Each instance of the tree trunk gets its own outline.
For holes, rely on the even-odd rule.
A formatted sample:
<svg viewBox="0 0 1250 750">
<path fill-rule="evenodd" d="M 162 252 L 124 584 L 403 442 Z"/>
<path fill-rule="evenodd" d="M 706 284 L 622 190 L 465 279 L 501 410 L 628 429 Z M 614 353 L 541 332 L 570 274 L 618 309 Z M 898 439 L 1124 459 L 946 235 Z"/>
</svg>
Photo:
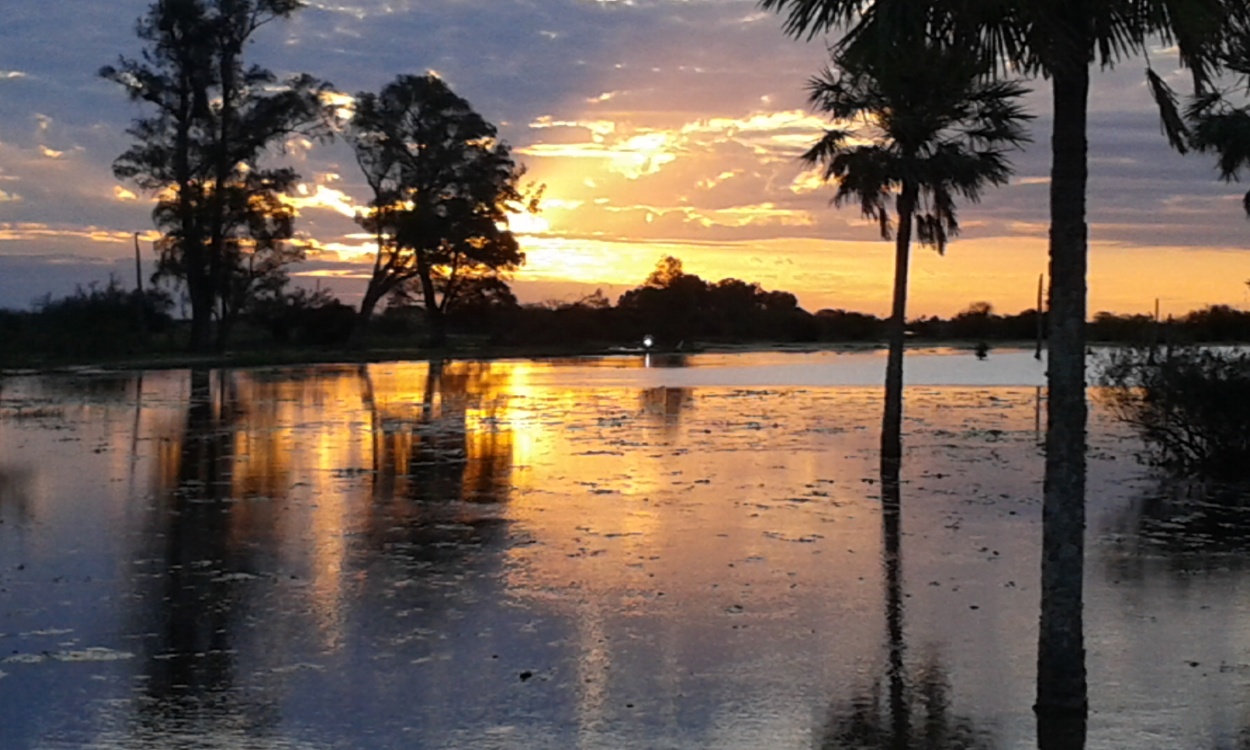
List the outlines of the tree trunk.
<svg viewBox="0 0 1250 750">
<path fill-rule="evenodd" d="M 237 308 L 223 308 L 219 320 L 215 340 L 215 350 L 218 352 L 225 352 L 230 335 L 234 325 L 238 318 Z"/>
<path fill-rule="evenodd" d="M 446 324 L 444 315 L 441 309 L 436 306 L 426 308 L 427 317 L 427 321 L 430 327 L 428 341 L 428 346 L 435 349 L 439 349 L 444 348 L 447 344 Z"/>
<path fill-rule="evenodd" d="M 424 256 L 423 251 L 417 250 L 417 257 L 418 274 L 421 285 L 427 322 L 429 329 L 428 346 L 436 349 L 445 347 L 447 341 L 443 311 L 438 303 L 437 292 L 433 283 L 432 272 Z"/>
<path fill-rule="evenodd" d="M 1087 243 L 1085 204 L 1087 173 L 1086 117 L 1089 81 L 1088 56 L 1064 55 L 1064 61 L 1052 66 L 1054 125 L 1052 141 L 1049 346 L 1046 451 L 1044 485 L 1040 615 L 1036 711 L 1041 715 L 1085 715 L 1088 709 L 1083 631 L 1083 582 L 1086 425 L 1085 346 Z"/>
<path fill-rule="evenodd" d="M 234 78 L 235 50 L 227 43 L 223 43 L 219 56 L 219 81 L 221 89 L 221 106 L 215 144 L 213 192 L 211 199 L 211 214 L 209 262 L 212 289 L 215 296 L 223 298 L 231 292 L 230 277 L 233 269 L 228 267 L 225 256 L 226 236 L 226 192 L 233 169 L 231 157 L 235 98 L 236 94 Z M 224 351 L 228 340 L 229 326 L 223 313 L 216 341 L 216 350 Z"/>
<path fill-rule="evenodd" d="M 197 188 L 194 184 L 191 166 L 191 133 L 195 93 L 191 83 L 184 80 L 180 96 L 175 152 L 175 167 L 178 195 L 178 213 L 181 235 L 177 240 L 182 246 L 171 251 L 180 252 L 192 313 L 189 347 L 190 352 L 200 354 L 209 352 L 211 345 L 211 324 L 214 301 L 209 280 L 206 276 L 204 250 L 194 197 Z"/>
<path fill-rule="evenodd" d="M 192 278 L 192 271 L 188 268 L 187 279 L 188 294 L 190 298 L 192 314 L 189 347 L 192 353 L 200 354 L 209 353 L 211 349 L 211 340 L 212 303 L 202 278 L 198 277 Z"/>
<path fill-rule="evenodd" d="M 881 460 L 883 472 L 892 469 L 896 474 L 902 453 L 901 438 L 901 427 L 903 404 L 903 369 L 906 323 L 906 302 L 908 285 L 909 257 L 913 217 L 919 189 L 914 185 L 905 185 L 897 200 L 898 221 L 892 311 L 888 332 L 888 354 L 885 385 L 885 400 L 881 438 Z"/>
<path fill-rule="evenodd" d="M 363 348 L 369 324 L 377 303 L 385 296 L 386 289 L 375 281 L 371 281 L 362 300 L 361 307 L 349 338 L 348 347 L 353 350 L 358 350 Z"/>
</svg>

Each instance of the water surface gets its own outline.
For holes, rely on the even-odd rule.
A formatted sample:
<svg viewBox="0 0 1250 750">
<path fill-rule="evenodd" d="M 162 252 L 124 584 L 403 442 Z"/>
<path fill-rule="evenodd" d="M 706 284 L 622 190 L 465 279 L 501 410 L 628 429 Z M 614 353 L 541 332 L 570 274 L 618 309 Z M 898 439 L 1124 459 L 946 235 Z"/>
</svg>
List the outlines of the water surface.
<svg viewBox="0 0 1250 750">
<path fill-rule="evenodd" d="M 992 352 L 988 361 L 945 349 L 909 355 L 903 478 L 896 514 L 885 513 L 876 464 L 883 354 L 751 354 L 529 362 L 400 363 L 251 370 L 33 376 L 0 380 L 0 747 L 9 748 L 1023 748 L 1036 746 L 1032 702 L 1037 619 L 1044 366 L 1022 352 Z M 1095 404 L 1091 422 L 1087 623 L 1092 708 L 1088 748 L 1220 748 L 1237 746 L 1250 724 L 1250 582 L 1237 515 L 1193 512 L 1132 457 L 1140 446 Z"/>
</svg>

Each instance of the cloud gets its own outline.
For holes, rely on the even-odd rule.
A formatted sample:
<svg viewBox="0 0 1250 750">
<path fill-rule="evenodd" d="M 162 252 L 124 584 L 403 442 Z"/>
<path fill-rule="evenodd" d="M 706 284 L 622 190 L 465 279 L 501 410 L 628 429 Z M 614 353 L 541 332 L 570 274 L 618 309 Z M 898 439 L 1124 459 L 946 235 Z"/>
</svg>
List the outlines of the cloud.
<svg viewBox="0 0 1250 750">
<path fill-rule="evenodd" d="M 99 227 L 80 227 L 63 225 L 58 227 L 39 223 L 24 223 L 0 222 L 0 242 L 13 242 L 35 240 L 77 240 L 91 243 L 114 244 L 124 243 L 128 244 L 133 241 L 134 232 L 113 230 Z M 160 236 L 153 231 L 141 233 L 141 237 L 151 240 Z"/>
<path fill-rule="evenodd" d="M 301 211 L 320 209 L 329 210 L 345 217 L 353 218 L 359 213 L 365 213 L 368 203 L 358 203 L 344 191 L 328 187 L 323 183 L 311 187 L 304 182 L 296 186 L 296 195 L 286 195 L 282 197 L 283 202 Z"/>
<path fill-rule="evenodd" d="M 852 205 L 836 211 L 827 205 L 834 189 L 796 159 L 829 123 L 807 110 L 804 82 L 826 62 L 823 41 L 805 44 L 785 38 L 777 15 L 760 11 L 756 0 L 616 0 L 318 0 L 287 22 L 266 25 L 248 54 L 281 75 L 308 70 L 346 92 L 378 90 L 398 74 L 436 70 L 502 132 L 535 181 L 548 185 L 543 213 L 516 221 L 531 262 L 518 284 L 638 283 L 661 253 L 672 251 L 708 277 L 772 273 L 761 281 L 839 306 L 869 305 L 889 270 L 889 248 Z M 6 0 L 5 13 L 30 33 L 1 32 L 9 60 L 21 60 L 21 70 L 0 69 L 6 104 L 0 111 L 0 257 L 45 253 L 109 259 L 126 255 L 133 229 L 151 230 L 150 201 L 112 177 L 111 164 L 131 143 L 125 127 L 145 110 L 94 74 L 99 66 L 140 52 L 133 24 L 150 0 L 78 4 L 70 15 L 41 0 Z M 1237 202 L 1242 189 L 1219 183 L 1208 159 L 1175 156 L 1164 145 L 1138 65 L 1096 74 L 1090 103 L 1090 237 L 1103 248 L 1131 248 L 1155 258 L 1244 246 L 1245 222 Z M 981 204 L 959 204 L 964 233 L 950 251 L 958 260 L 941 266 L 921 261 L 915 310 L 941 302 L 924 273 L 943 275 L 956 268 L 969 275 L 943 293 L 963 295 L 966 288 L 1007 289 L 1015 277 L 992 262 L 964 265 L 961 253 L 981 258 L 1043 253 L 1047 228 L 1049 93 L 1042 82 L 1028 100 L 1037 143 L 1012 156 L 1019 176 L 1006 188 L 987 191 Z M 294 165 L 309 178 L 291 200 L 298 209 L 301 240 L 317 260 L 355 269 L 370 256 L 371 244 L 351 218 L 371 197 L 346 144 L 297 143 L 273 162 Z M 1160 277 L 1187 284 L 1198 267 L 1182 263 Z M 343 119 L 351 113 L 352 94 L 331 97 Z M 884 259 L 866 264 L 854 252 Z M 749 256 L 770 261 L 752 267 Z"/>
</svg>

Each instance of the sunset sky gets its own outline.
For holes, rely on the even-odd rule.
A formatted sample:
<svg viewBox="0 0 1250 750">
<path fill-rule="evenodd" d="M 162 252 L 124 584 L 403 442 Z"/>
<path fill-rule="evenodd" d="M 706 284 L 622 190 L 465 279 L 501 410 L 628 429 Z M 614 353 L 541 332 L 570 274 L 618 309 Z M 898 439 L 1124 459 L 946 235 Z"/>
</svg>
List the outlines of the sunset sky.
<svg viewBox="0 0 1250 750">
<path fill-rule="evenodd" d="M 435 71 L 499 128 L 534 181 L 547 185 L 543 214 L 516 222 L 528 260 L 513 286 L 521 300 L 572 299 L 600 288 L 611 297 L 640 283 L 661 255 L 678 255 L 688 271 L 710 280 L 731 276 L 794 292 L 808 310 L 832 307 L 887 313 L 893 250 L 853 208 L 831 209 L 832 188 L 804 172 L 796 157 L 827 124 L 806 107 L 804 85 L 825 64 L 824 42 L 797 42 L 782 35 L 780 18 L 760 11 L 752 0 L 316 0 L 290 21 L 265 27 L 251 50 L 252 58 L 282 74 L 308 71 L 347 93 L 379 89 L 399 74 Z M 151 259 L 151 198 L 113 179 L 110 162 L 129 145 L 124 130 L 143 111 L 94 72 L 120 55 L 137 55 L 141 45 L 132 30 L 147 0 L 6 0 L 0 19 L 0 307 L 25 308 L 44 292 L 60 295 L 113 272 L 132 283 L 133 231 L 144 231 L 144 256 Z M 1209 157 L 1176 155 L 1166 148 L 1144 81 L 1143 61 L 1132 61 L 1097 75 L 1091 100 L 1090 309 L 1146 313 L 1159 297 L 1165 315 L 1211 303 L 1250 304 L 1245 280 L 1250 278 L 1250 227 L 1241 209 L 1242 186 L 1219 183 Z M 1005 313 L 1031 307 L 1046 257 L 1049 108 L 1046 83 L 1038 80 L 1028 101 L 1036 144 L 1017 155 L 1014 182 L 961 209 L 962 235 L 943 256 L 916 248 L 910 312 L 949 315 L 981 299 Z M 298 228 L 311 258 L 295 270 L 300 284 L 326 283 L 350 304 L 359 300 L 369 245 L 351 217 L 369 194 L 346 144 L 292 143 L 283 160 L 302 173 Z M 1151 62 L 1183 90 L 1186 80 L 1165 50 L 1155 50 Z"/>
</svg>

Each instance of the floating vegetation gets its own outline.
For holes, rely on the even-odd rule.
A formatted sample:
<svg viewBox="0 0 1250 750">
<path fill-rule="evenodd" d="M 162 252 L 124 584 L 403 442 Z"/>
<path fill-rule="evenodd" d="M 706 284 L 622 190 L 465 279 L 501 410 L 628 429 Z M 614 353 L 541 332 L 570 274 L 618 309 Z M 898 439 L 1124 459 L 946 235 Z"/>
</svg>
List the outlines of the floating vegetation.
<svg viewBox="0 0 1250 750">
<path fill-rule="evenodd" d="M 65 635 L 74 632 L 73 629 L 67 628 L 50 628 L 24 632 L 19 635 L 22 637 L 45 636 L 52 636 Z"/>
<path fill-rule="evenodd" d="M 48 661 L 71 662 L 103 662 L 125 660 L 135 658 L 133 653 L 101 647 L 91 647 L 84 649 L 59 651 L 55 652 L 45 651 L 41 653 L 20 653 L 4 658 L 0 663 L 15 664 L 40 664 Z"/>
<path fill-rule="evenodd" d="M 65 415 L 63 407 L 45 406 L 19 407 L 0 408 L 0 420 L 24 421 L 29 420 L 59 419 Z"/>
<path fill-rule="evenodd" d="M 103 662 L 125 660 L 134 658 L 134 654 L 130 652 L 120 651 L 102 647 L 93 647 L 81 650 L 65 651 L 52 653 L 50 658 L 64 662 Z"/>
</svg>

